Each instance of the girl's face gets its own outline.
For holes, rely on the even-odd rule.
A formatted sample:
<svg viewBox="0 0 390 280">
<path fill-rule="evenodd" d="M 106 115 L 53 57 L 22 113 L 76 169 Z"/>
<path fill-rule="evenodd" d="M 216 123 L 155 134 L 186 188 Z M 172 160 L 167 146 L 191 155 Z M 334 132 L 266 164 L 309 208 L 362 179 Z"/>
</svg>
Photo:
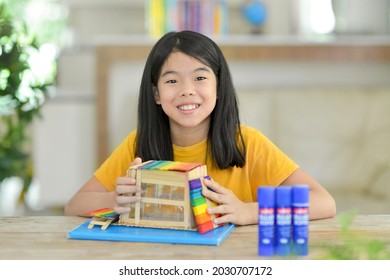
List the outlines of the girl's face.
<svg viewBox="0 0 390 280">
<path fill-rule="evenodd" d="M 200 61 L 181 52 L 172 52 L 162 67 L 157 86 L 155 89 L 155 99 L 156 103 L 161 105 L 164 112 L 168 115 L 170 122 L 171 130 L 196 129 L 200 129 L 207 134 L 209 127 L 210 119 L 210 115 L 216 105 L 217 95 L 217 84 L 216 77 L 211 68 L 200 62 Z"/>
</svg>

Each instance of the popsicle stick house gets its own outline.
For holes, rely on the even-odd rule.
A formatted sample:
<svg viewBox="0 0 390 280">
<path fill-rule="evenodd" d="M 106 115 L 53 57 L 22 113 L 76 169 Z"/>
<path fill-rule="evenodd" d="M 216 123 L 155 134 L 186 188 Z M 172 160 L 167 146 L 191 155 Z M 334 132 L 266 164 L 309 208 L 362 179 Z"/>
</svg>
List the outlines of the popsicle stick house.
<svg viewBox="0 0 390 280">
<path fill-rule="evenodd" d="M 186 163 L 171 161 L 148 161 L 139 165 L 131 166 L 128 170 L 127 175 L 136 179 L 136 184 L 142 187 L 141 197 L 141 201 L 137 203 L 130 205 L 131 209 L 129 213 L 120 215 L 119 224 L 131 226 L 166 228 L 190 230 L 197 230 L 200 234 L 211 230 L 219 226 L 211 221 L 216 217 L 206 212 L 207 207 L 211 207 L 217 205 L 205 197 L 201 194 L 202 188 L 206 187 L 203 183 L 202 178 L 207 177 L 207 170 L 206 166 L 199 163 Z"/>
</svg>

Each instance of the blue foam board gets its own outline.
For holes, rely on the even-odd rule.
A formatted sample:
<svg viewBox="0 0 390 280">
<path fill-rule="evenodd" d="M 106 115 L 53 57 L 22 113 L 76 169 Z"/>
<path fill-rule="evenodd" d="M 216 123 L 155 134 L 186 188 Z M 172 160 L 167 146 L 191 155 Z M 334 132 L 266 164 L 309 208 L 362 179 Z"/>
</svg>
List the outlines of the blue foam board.
<svg viewBox="0 0 390 280">
<path fill-rule="evenodd" d="M 218 246 L 225 240 L 235 227 L 235 224 L 228 224 L 221 226 L 203 234 L 200 234 L 196 231 L 179 230 L 128 226 L 116 225 L 110 225 L 106 230 L 102 230 L 100 226 L 95 225 L 92 229 L 88 229 L 88 227 L 90 220 L 89 220 L 69 231 L 66 237 L 70 239 L 91 240 L 113 241 L 132 242 L 166 243 L 177 244 L 205 245 L 214 246 Z"/>
</svg>

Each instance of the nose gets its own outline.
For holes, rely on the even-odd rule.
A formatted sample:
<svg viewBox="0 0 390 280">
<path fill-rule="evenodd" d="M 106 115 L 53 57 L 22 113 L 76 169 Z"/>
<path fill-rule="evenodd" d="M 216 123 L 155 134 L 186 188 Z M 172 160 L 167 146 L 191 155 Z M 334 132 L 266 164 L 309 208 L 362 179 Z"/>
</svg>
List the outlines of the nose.
<svg viewBox="0 0 390 280">
<path fill-rule="evenodd" d="M 188 81 L 186 82 L 184 82 L 180 91 L 180 96 L 191 96 L 195 95 L 195 89 L 192 82 Z"/>
<path fill-rule="evenodd" d="M 187 91 L 189 90 L 185 91 L 181 91 L 180 93 L 180 96 L 192 96 L 196 94 L 191 91 Z"/>
</svg>

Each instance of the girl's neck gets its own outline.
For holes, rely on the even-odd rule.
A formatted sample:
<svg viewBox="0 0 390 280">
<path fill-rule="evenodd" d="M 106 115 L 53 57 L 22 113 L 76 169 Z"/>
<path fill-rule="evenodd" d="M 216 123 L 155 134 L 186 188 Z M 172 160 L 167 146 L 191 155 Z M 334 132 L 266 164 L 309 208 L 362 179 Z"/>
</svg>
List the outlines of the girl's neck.
<svg viewBox="0 0 390 280">
<path fill-rule="evenodd" d="M 193 128 L 181 128 L 174 126 L 173 127 L 171 123 L 171 135 L 172 143 L 177 146 L 184 147 L 191 146 L 201 142 L 202 141 L 207 138 L 209 129 L 209 124 L 208 122 Z"/>
</svg>

